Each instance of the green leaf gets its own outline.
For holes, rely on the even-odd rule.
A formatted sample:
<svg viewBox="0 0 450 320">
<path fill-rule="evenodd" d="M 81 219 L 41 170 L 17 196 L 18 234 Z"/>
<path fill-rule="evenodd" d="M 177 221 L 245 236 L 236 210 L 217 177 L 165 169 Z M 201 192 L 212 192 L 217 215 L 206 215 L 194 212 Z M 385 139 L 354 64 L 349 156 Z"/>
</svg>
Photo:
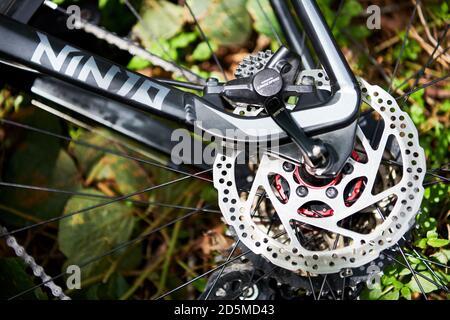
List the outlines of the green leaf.
<svg viewBox="0 0 450 320">
<path fill-rule="evenodd" d="M 182 32 L 170 40 L 170 44 L 172 48 L 185 48 L 188 46 L 197 39 L 198 36 L 196 32 Z"/>
<path fill-rule="evenodd" d="M 399 272 L 399 276 L 402 276 L 411 274 L 411 272 L 409 268 L 404 268 Z"/>
<path fill-rule="evenodd" d="M 12 139 L 19 139 L 14 142 L 15 148 L 10 150 L 10 156 L 3 169 L 3 180 L 21 184 L 72 191 L 76 189 L 81 185 L 80 177 L 75 163 L 68 153 L 61 149 L 60 140 L 49 137 L 45 135 L 30 131 L 17 131 Z M 23 226 L 40 220 L 49 219 L 60 215 L 69 196 L 65 194 L 59 194 L 16 188 L 3 188 L 0 194 L 0 203 L 2 207 L 1 213 L 3 222 L 16 226 Z M 27 116 L 18 120 L 22 123 L 41 128 L 57 133 L 61 132 L 58 119 L 40 110 L 35 110 L 31 113 L 27 112 Z"/>
<path fill-rule="evenodd" d="M 419 247 L 417 248 L 425 249 L 427 247 L 427 243 L 428 239 L 426 238 L 421 238 L 423 239 L 419 239 L 415 242 L 415 246 Z"/>
<path fill-rule="evenodd" d="M 136 161 L 110 154 L 107 154 L 101 158 L 98 162 L 92 169 L 88 176 L 86 183 L 90 184 L 94 182 L 100 182 L 105 181 L 109 184 L 114 183 L 113 187 L 121 194 L 124 195 L 132 193 L 146 188 L 150 186 L 151 182 L 145 171 Z M 146 194 L 135 195 L 134 199 L 143 200 L 149 199 L 147 194 Z"/>
<path fill-rule="evenodd" d="M 74 215 L 68 218 L 61 220 L 59 225 L 58 240 L 60 249 L 67 258 L 66 265 L 80 265 L 114 248 L 129 239 L 135 223 L 135 219 L 133 215 L 133 209 L 121 203 L 116 202 L 82 213 Z M 98 199 L 73 197 L 68 202 L 65 209 L 64 214 L 66 214 L 90 207 L 103 201 Z M 88 265 L 82 269 L 82 275 L 83 279 L 100 273 L 106 270 L 110 266 L 110 262 L 111 257 L 107 257 Z M 89 193 L 100 195 L 98 191 L 87 189 L 81 191 Z"/>
<path fill-rule="evenodd" d="M 274 13 L 270 4 L 269 0 L 249 0 L 247 3 L 247 9 L 254 21 L 253 26 L 256 31 L 274 39 L 276 39 L 276 36 L 273 31 L 274 28 L 278 35 L 282 35 L 278 21 Z"/>
<path fill-rule="evenodd" d="M 127 66 L 128 69 L 133 70 L 141 70 L 146 68 L 150 66 L 152 64 L 147 60 L 137 56 L 134 56 L 129 62 Z"/>
<path fill-rule="evenodd" d="M 404 286 L 405 287 L 401 288 L 400 293 L 401 291 L 401 296 L 406 299 L 409 300 L 411 300 L 411 291 L 408 287 Z"/>
<path fill-rule="evenodd" d="M 442 264 L 447 264 L 448 260 L 449 260 L 447 255 L 443 252 L 447 250 L 441 250 L 429 256 L 432 258 Z M 449 251 L 448 249 L 447 251 Z"/>
<path fill-rule="evenodd" d="M 201 198 L 205 200 L 205 202 L 209 203 L 213 203 L 218 200 L 217 199 L 218 196 L 217 191 L 215 188 L 209 187 L 208 188 L 204 188 L 201 193 Z"/>
<path fill-rule="evenodd" d="M 385 294 L 378 299 L 380 300 L 398 300 L 399 298 L 399 290 L 394 290 Z"/>
<path fill-rule="evenodd" d="M 396 279 L 392 282 L 392 286 L 393 285 L 395 289 L 400 289 L 404 287 L 404 284 Z"/>
<path fill-rule="evenodd" d="M 382 293 L 382 290 L 380 289 L 373 289 L 371 290 L 366 288 L 366 289 L 363 290 L 360 296 L 360 299 L 363 300 L 377 300 L 381 297 Z"/>
<path fill-rule="evenodd" d="M 212 51 L 211 50 L 206 42 L 201 42 L 196 48 L 193 53 L 192 55 L 192 59 L 199 61 L 205 61 L 210 59 L 212 55 Z M 209 44 L 212 46 L 213 51 L 214 51 L 218 48 L 212 43 Z"/>
<path fill-rule="evenodd" d="M 145 47 L 151 47 L 151 43 L 158 39 L 169 39 L 181 31 L 184 21 L 183 13 L 184 11 L 182 7 L 165 0 L 156 1 L 150 0 L 145 2 L 145 6 L 143 7 L 142 20 L 137 23 L 133 29 L 133 33 L 137 35 L 142 41 Z"/>
<path fill-rule="evenodd" d="M 11 297 L 34 286 L 35 284 L 33 277 L 27 270 L 26 266 L 20 258 L 0 258 L 0 300 L 6 300 Z M 42 300 L 47 299 L 46 295 L 40 287 L 23 295 L 16 299 L 35 300 L 37 299 Z"/>
<path fill-rule="evenodd" d="M 450 242 L 450 240 L 444 239 L 428 239 L 427 244 L 432 247 L 437 248 L 445 246 L 449 244 Z"/>
<path fill-rule="evenodd" d="M 425 293 L 429 293 L 436 290 L 437 286 L 432 283 L 424 278 L 418 275 L 416 275 L 417 278 L 419 282 L 424 290 Z M 415 277 L 412 277 L 411 279 L 406 285 L 411 291 L 420 293 L 421 291 L 415 279 Z M 424 271 L 419 273 L 431 280 L 433 280 L 434 279 L 430 272 L 426 271 Z"/>
<path fill-rule="evenodd" d="M 120 275 L 115 274 L 110 277 L 106 283 L 96 284 L 77 294 L 77 298 L 78 297 L 90 300 L 116 300 L 120 298 L 130 287 L 125 278 Z"/>
<path fill-rule="evenodd" d="M 430 230 L 432 231 L 428 231 L 427 234 L 427 239 L 437 239 L 439 235 L 435 230 Z"/>
<path fill-rule="evenodd" d="M 230 46 L 239 46 L 244 44 L 248 39 L 252 32 L 250 15 L 247 10 L 244 10 L 247 0 L 229 0 L 225 1 L 211 0 L 189 0 L 189 4 L 204 32 L 209 39 L 219 45 Z M 190 17 L 189 11 L 185 14 Z M 189 22 L 193 23 L 192 18 Z"/>
<path fill-rule="evenodd" d="M 83 145 L 74 143 L 72 142 L 69 146 L 69 151 L 74 157 L 77 161 L 83 175 L 87 175 L 92 168 L 101 158 L 104 154 L 104 152 L 94 148 L 87 147 Z M 112 150 L 116 150 L 115 146 L 109 141 L 101 135 L 96 133 L 83 131 L 79 135 L 76 139 L 99 147 L 107 146 L 107 148 Z"/>
</svg>

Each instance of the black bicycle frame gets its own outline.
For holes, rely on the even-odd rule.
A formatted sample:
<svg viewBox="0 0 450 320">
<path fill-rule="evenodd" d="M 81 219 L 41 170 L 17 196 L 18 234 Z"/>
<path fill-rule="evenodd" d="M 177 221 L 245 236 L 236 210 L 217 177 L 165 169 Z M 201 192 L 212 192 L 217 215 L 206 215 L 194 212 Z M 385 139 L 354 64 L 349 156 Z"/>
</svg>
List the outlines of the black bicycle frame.
<svg viewBox="0 0 450 320">
<path fill-rule="evenodd" d="M 244 136 L 246 142 L 258 141 L 277 140 L 286 136 L 270 117 L 265 116 L 254 118 L 245 117 L 228 113 L 221 108 L 193 94 L 184 92 L 155 80 L 130 71 L 103 58 L 79 49 L 27 25 L 16 21 L 8 17 L 0 15 L 0 56 L 9 60 L 89 91 L 101 96 L 107 97 L 147 112 L 164 116 L 188 125 L 194 125 L 221 138 L 237 141 L 239 136 Z M 347 136 L 342 142 L 346 147 L 342 147 L 343 154 L 349 156 L 353 143 L 348 134 L 354 138 L 356 118 L 359 110 L 360 100 L 359 89 L 355 78 L 333 38 L 314 0 L 293 0 L 292 5 L 301 21 L 309 39 L 332 83 L 333 98 L 323 105 L 312 109 L 292 112 L 294 118 L 308 135 L 319 135 L 323 138 L 326 133 L 337 131 L 344 128 Z M 302 39 L 297 39 L 298 29 L 294 28 L 293 19 L 283 0 L 271 0 L 273 7 L 278 16 L 287 15 L 286 23 L 282 25 L 286 37 L 294 49 L 302 50 Z M 251 128 L 273 128 L 271 134 L 261 135 L 249 134 Z M 232 129 L 239 133 L 232 137 L 228 137 L 226 131 Z M 309 54 L 304 49 L 299 53 L 305 56 L 304 61 L 309 61 Z"/>
</svg>

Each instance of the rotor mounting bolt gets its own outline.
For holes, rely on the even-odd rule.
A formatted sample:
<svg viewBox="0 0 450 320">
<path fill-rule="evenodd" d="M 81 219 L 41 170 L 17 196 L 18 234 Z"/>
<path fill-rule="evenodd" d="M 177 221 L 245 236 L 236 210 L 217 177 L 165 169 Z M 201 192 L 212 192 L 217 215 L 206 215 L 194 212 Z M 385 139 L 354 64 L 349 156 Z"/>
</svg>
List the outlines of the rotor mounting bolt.
<svg viewBox="0 0 450 320">
<path fill-rule="evenodd" d="M 338 191 L 333 187 L 329 187 L 328 189 L 327 187 L 326 193 L 327 197 L 332 199 L 337 197 L 338 193 Z"/>
<path fill-rule="evenodd" d="M 308 191 L 307 187 L 303 186 L 299 186 L 296 190 L 297 195 L 300 197 L 306 197 L 308 195 Z"/>
<path fill-rule="evenodd" d="M 286 172 L 290 172 L 294 171 L 295 167 L 294 164 L 291 163 L 286 161 L 286 162 L 283 163 L 283 168 Z"/>
<path fill-rule="evenodd" d="M 343 173 L 347 175 L 351 174 L 352 173 L 354 169 L 352 165 L 350 163 L 346 163 L 343 169 Z"/>
</svg>

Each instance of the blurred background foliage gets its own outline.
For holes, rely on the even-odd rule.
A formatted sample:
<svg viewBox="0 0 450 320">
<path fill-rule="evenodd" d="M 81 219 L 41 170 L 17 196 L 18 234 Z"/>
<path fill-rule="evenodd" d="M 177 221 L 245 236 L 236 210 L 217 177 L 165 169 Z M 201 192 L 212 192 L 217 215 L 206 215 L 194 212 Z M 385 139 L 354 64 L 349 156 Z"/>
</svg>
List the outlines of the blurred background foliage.
<svg viewBox="0 0 450 320">
<path fill-rule="evenodd" d="M 121 0 L 78 1 L 54 0 L 61 5 L 79 4 L 89 12 L 98 14 L 100 24 L 109 30 L 131 38 L 153 53 L 184 66 L 203 77 L 213 76 L 224 80 L 224 75 L 214 62 L 212 51 L 217 55 L 228 78 L 232 78 L 237 64 L 250 53 L 279 47 L 274 32 L 281 32 L 267 0 L 189 0 L 190 6 L 208 39 L 209 45 L 195 24 L 189 11 L 180 1 L 152 0 L 131 1 L 142 17 L 139 21 Z M 119 196 L 177 178 L 175 174 L 126 158 L 122 158 L 77 144 L 48 137 L 42 134 L 1 125 L 0 129 L 1 155 L 0 161 L 2 180 L 29 185 L 44 186 L 96 195 L 100 198 L 74 196 L 38 191 L 25 191 L 18 188 L 2 188 L 0 195 L 0 223 L 14 229 L 100 203 L 103 197 Z M 448 37 L 442 42 L 438 57 L 415 82 L 415 76 L 428 61 L 435 43 L 450 20 L 449 6 L 445 1 L 426 1 L 421 7 L 410 31 L 404 50 L 401 49 L 407 22 L 413 9 L 414 1 L 366 0 L 348 0 L 344 1 L 318 0 L 319 4 L 335 36 L 354 72 L 372 83 L 388 88 L 397 59 L 401 62 L 393 81 L 394 94 L 401 95 L 419 85 L 449 74 L 450 55 L 446 52 L 450 41 Z M 224 227 L 217 213 L 202 213 L 133 245 L 83 269 L 82 289 L 67 292 L 75 298 L 102 299 L 147 299 L 152 298 L 210 269 L 222 258 L 231 242 L 224 234 Z M 124 242 L 142 235 L 158 226 L 186 213 L 176 208 L 166 208 L 155 205 L 142 205 L 142 202 L 174 203 L 189 207 L 198 207 L 208 203 L 215 205 L 215 192 L 211 185 L 200 181 L 188 180 L 135 197 L 131 201 L 114 203 L 93 213 L 76 215 L 55 224 L 22 233 L 18 238 L 51 274 L 59 274 L 68 264 L 79 264 Z M 450 85 L 447 80 L 416 92 L 402 103 L 402 108 L 410 114 L 420 133 L 421 144 L 425 150 L 429 169 L 444 168 L 448 173 L 450 136 L 449 125 L 450 101 Z M 119 138 L 97 127 L 94 132 L 69 124 L 31 106 L 27 95 L 6 84 L 0 91 L 0 117 L 4 117 L 96 145 L 107 145 L 117 151 L 148 156 L 164 163 L 169 160 L 159 154 L 125 147 Z M 418 225 L 411 235 L 417 250 L 428 259 L 446 265 L 450 259 L 449 234 L 449 184 L 441 183 L 427 187 L 422 209 L 417 218 Z M 395 264 L 387 267 L 378 287 L 363 292 L 362 299 L 418 299 L 420 291 L 408 269 Z M 34 281 L 23 265 L 1 241 L 0 246 L 0 297 L 7 297 L 29 287 Z M 161 68 L 137 57 L 130 57 L 126 63 L 128 67 L 148 76 L 165 77 L 173 76 Z M 450 282 L 448 268 L 434 266 L 435 274 L 431 274 L 421 260 L 407 256 L 414 269 L 430 278 L 438 276 L 446 283 Z M 371 4 L 380 5 L 382 12 L 382 30 L 369 30 L 366 26 L 366 8 Z M 204 287 L 207 279 L 201 279 L 171 298 L 195 298 Z M 423 288 L 434 299 L 449 299 L 446 293 L 420 277 Z M 25 296 L 26 298 L 47 299 L 47 293 L 39 289 Z"/>
</svg>

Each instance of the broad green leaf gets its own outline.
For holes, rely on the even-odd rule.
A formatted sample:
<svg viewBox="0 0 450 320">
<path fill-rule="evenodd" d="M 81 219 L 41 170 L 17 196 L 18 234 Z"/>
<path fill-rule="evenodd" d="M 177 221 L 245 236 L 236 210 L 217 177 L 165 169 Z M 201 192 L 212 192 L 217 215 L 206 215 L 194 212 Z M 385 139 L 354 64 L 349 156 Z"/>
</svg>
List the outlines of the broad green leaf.
<svg viewBox="0 0 450 320">
<path fill-rule="evenodd" d="M 276 34 L 275 36 L 273 29 L 278 35 L 282 35 L 281 30 L 277 20 L 270 4 L 269 0 L 249 0 L 247 3 L 247 9 L 251 16 L 253 20 L 253 26 L 256 31 L 274 39 L 276 39 Z"/>
<path fill-rule="evenodd" d="M 145 171 L 136 161 L 110 154 L 106 154 L 100 159 L 92 169 L 88 176 L 87 183 L 91 184 L 94 182 L 106 182 L 109 186 L 112 182 L 113 189 L 124 195 L 148 188 L 151 184 L 150 180 Z M 148 194 L 142 194 L 135 196 L 136 199 L 145 200 L 148 198 Z"/>
<path fill-rule="evenodd" d="M 96 284 L 77 294 L 81 298 L 92 300 L 117 300 L 129 289 L 129 285 L 124 277 L 120 275 L 115 274 L 110 277 L 106 283 L 100 283 Z"/>
<path fill-rule="evenodd" d="M 135 223 L 135 219 L 133 215 L 133 208 L 124 205 L 118 202 L 114 202 L 105 206 L 92 210 L 71 216 L 71 217 L 61 220 L 59 225 L 58 240 L 60 249 L 67 258 L 66 265 L 80 265 L 114 248 L 129 239 Z M 105 200 L 86 198 L 72 197 L 67 204 L 64 213 L 67 214 L 87 208 L 100 203 Z M 104 271 L 109 267 L 111 260 L 111 256 L 109 256 L 88 265 L 82 269 L 82 275 L 83 279 L 100 273 Z M 102 193 L 89 189 L 81 191 L 99 195 Z"/>
<path fill-rule="evenodd" d="M 251 22 L 250 16 L 245 8 L 247 0 L 229 0 L 225 1 L 221 0 L 188 0 L 189 3 L 202 29 L 208 38 L 219 45 L 230 46 L 239 46 L 245 43 L 252 33 Z M 191 16 L 186 8 L 186 16 Z M 191 18 L 191 23 L 193 23 Z"/>
<path fill-rule="evenodd" d="M 389 292 L 380 297 L 379 300 L 398 300 L 399 298 L 399 290 L 395 290 Z"/>
<path fill-rule="evenodd" d="M 26 266 L 19 258 L 0 258 L 0 300 L 6 300 L 11 297 L 34 286 L 35 285 L 34 278 L 31 273 L 28 273 Z M 42 300 L 47 299 L 47 296 L 40 287 L 23 295 L 16 299 L 35 300 L 37 299 Z"/>
<path fill-rule="evenodd" d="M 141 70 L 146 68 L 150 66 L 151 64 L 148 60 L 141 58 L 137 56 L 134 56 L 129 62 L 127 66 L 128 69 L 133 70 Z"/>
<path fill-rule="evenodd" d="M 402 276 L 411 274 L 411 272 L 409 268 L 404 268 L 399 272 L 399 276 Z"/>
<path fill-rule="evenodd" d="M 405 286 L 401 288 L 400 293 L 401 291 L 401 296 L 406 299 L 409 300 L 411 300 L 411 290 L 407 287 Z"/>
<path fill-rule="evenodd" d="M 418 275 L 417 274 L 417 278 L 422 287 L 426 294 L 427 293 L 437 290 L 437 286 L 426 279 Z M 409 283 L 405 285 L 412 290 L 414 292 L 421 292 L 420 288 L 417 283 L 414 277 L 412 277 Z M 419 273 L 421 274 L 427 278 L 434 281 L 435 282 L 433 275 L 429 272 L 428 271 L 424 271 Z"/>
<path fill-rule="evenodd" d="M 437 248 L 441 247 L 446 246 L 450 243 L 450 240 L 444 239 L 428 239 L 427 244 L 432 247 Z"/>
<path fill-rule="evenodd" d="M 182 7 L 165 0 L 161 0 L 157 1 L 153 0 L 147 0 L 141 11 L 142 20 L 137 23 L 133 29 L 133 33 L 137 35 L 142 40 L 145 47 L 150 47 L 152 42 L 156 39 L 169 39 L 178 33 L 181 29 L 184 23 L 184 19 L 183 15 L 184 11 Z"/>
<path fill-rule="evenodd" d="M 69 146 L 69 151 L 74 157 L 77 161 L 79 167 L 84 175 L 87 175 L 91 169 L 101 158 L 104 154 L 104 152 L 97 149 L 78 144 L 72 142 Z M 76 139 L 96 146 L 103 147 L 107 147 L 108 149 L 115 150 L 114 144 L 112 144 L 104 137 L 96 133 L 83 131 Z"/>
<path fill-rule="evenodd" d="M 210 48 L 206 42 L 201 42 L 196 48 L 193 53 L 192 55 L 192 59 L 199 61 L 203 61 L 208 60 L 212 57 L 212 52 Z M 214 43 L 210 43 L 211 46 L 213 51 L 218 47 L 213 44 Z"/>
<path fill-rule="evenodd" d="M 178 53 L 176 49 L 177 48 L 172 47 L 169 41 L 161 38 L 161 39 L 147 42 L 149 43 L 149 45 L 148 50 L 154 54 L 165 59 L 171 60 L 173 61 L 177 61 L 178 57 Z"/>
<path fill-rule="evenodd" d="M 427 247 L 427 243 L 428 239 L 426 238 L 421 238 L 423 239 L 419 239 L 415 242 L 415 246 L 419 247 L 417 248 L 425 249 Z"/>
<path fill-rule="evenodd" d="M 170 44 L 172 48 L 185 48 L 188 46 L 197 39 L 198 36 L 196 32 L 182 32 L 176 36 L 171 39 L 170 40 Z"/>
<path fill-rule="evenodd" d="M 20 184 L 71 191 L 77 189 L 80 185 L 80 176 L 73 160 L 61 147 L 59 140 L 44 134 L 28 131 L 16 131 L 11 139 L 21 139 L 14 142 L 14 147 L 10 151 L 10 156 L 3 169 L 3 180 Z M 61 215 L 65 204 L 68 199 L 68 195 L 17 188 L 3 188 L 0 193 L 1 215 L 3 221 L 16 226 L 21 226 Z M 48 130 L 55 133 L 60 133 L 61 129 L 57 118 L 39 110 L 34 110 L 32 114 L 27 112 L 27 116 L 19 120 L 19 122 Z"/>
<path fill-rule="evenodd" d="M 366 289 L 363 290 L 360 296 L 360 299 L 363 300 L 377 300 L 381 297 L 382 293 L 382 290 L 380 289 L 374 289 L 370 290 L 366 288 Z"/>
<path fill-rule="evenodd" d="M 437 239 L 439 235 L 435 230 L 430 230 L 432 231 L 428 231 L 427 234 L 427 239 Z"/>
<path fill-rule="evenodd" d="M 449 260 L 447 255 L 445 254 L 445 250 L 441 250 L 437 252 L 429 256 L 434 259 L 440 263 L 443 264 L 447 264 L 448 260 Z"/>
</svg>

